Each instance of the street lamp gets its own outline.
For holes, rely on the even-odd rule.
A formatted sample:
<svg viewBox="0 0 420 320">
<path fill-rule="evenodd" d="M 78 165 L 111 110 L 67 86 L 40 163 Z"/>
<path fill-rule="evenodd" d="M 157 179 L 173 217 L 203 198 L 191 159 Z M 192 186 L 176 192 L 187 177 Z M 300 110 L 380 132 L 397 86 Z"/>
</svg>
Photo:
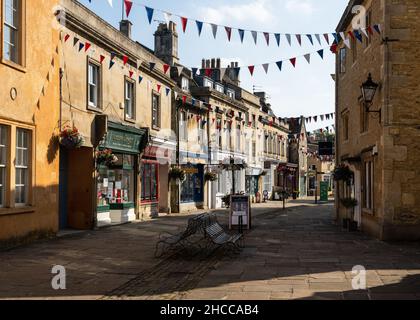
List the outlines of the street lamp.
<svg viewBox="0 0 420 320">
<path fill-rule="evenodd" d="M 363 100 L 365 107 L 367 113 L 379 113 L 381 116 L 381 110 L 370 110 L 371 105 L 372 106 L 375 95 L 377 90 L 379 86 L 379 84 L 374 82 L 372 79 L 372 77 L 371 73 L 369 73 L 367 81 L 362 84 L 361 88 Z"/>
</svg>

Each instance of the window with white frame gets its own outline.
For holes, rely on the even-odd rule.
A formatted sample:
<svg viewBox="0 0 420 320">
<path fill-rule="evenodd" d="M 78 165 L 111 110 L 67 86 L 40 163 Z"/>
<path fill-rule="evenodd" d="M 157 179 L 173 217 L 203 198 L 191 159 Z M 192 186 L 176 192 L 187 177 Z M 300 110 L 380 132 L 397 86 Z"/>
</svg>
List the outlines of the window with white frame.
<svg viewBox="0 0 420 320">
<path fill-rule="evenodd" d="M 134 120 L 135 118 L 135 87 L 134 82 L 127 80 L 125 80 L 125 118 L 130 120 Z"/>
<path fill-rule="evenodd" d="M 15 172 L 15 206 L 25 206 L 29 204 L 29 188 L 30 178 L 29 174 L 30 170 L 30 147 L 31 133 L 27 130 L 18 128 L 16 131 L 16 149 Z"/>
<path fill-rule="evenodd" d="M 6 176 L 8 161 L 8 129 L 6 126 L 0 125 L 0 208 L 5 206 L 6 183 Z"/>
<path fill-rule="evenodd" d="M 203 81 L 203 87 L 213 88 L 213 81 L 209 80 L 208 78 L 204 78 Z"/>
<path fill-rule="evenodd" d="M 182 90 L 186 92 L 189 92 L 189 79 L 185 77 L 182 77 Z"/>
<path fill-rule="evenodd" d="M 3 0 L 4 6 L 3 10 L 4 14 L 3 37 L 3 57 L 5 60 L 20 64 L 21 62 L 19 50 L 20 43 L 21 16 L 22 4 L 21 0 Z"/>
<path fill-rule="evenodd" d="M 152 99 L 152 127 L 155 128 L 160 128 L 161 126 L 161 110 L 160 99 L 160 95 L 156 94 L 153 94 Z"/>
<path fill-rule="evenodd" d="M 89 62 L 88 67 L 88 103 L 90 107 L 99 108 L 100 108 L 99 100 L 100 98 L 100 67 L 97 65 L 91 62 Z"/>
<path fill-rule="evenodd" d="M 227 94 L 231 99 L 235 99 L 235 92 L 233 90 L 229 90 L 228 88 L 227 93 Z"/>
<path fill-rule="evenodd" d="M 216 91 L 221 92 L 219 93 L 224 93 L 224 86 L 220 84 L 216 83 L 215 86 Z"/>
</svg>

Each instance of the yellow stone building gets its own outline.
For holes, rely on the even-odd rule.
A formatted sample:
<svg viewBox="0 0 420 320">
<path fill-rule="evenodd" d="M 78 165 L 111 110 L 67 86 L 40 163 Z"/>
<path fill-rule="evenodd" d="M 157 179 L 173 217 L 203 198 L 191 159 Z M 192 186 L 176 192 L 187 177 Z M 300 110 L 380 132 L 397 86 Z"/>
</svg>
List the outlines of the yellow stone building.
<svg viewBox="0 0 420 320">
<path fill-rule="evenodd" d="M 18 0 L 0 0 L 0 77 L 1 81 L 0 90 L 0 241 L 9 240 L 21 241 L 25 238 L 35 238 L 55 233 L 58 229 L 58 190 L 59 162 L 58 145 L 56 137 L 59 131 L 59 34 L 55 16 L 57 0 L 38 1 Z"/>
</svg>

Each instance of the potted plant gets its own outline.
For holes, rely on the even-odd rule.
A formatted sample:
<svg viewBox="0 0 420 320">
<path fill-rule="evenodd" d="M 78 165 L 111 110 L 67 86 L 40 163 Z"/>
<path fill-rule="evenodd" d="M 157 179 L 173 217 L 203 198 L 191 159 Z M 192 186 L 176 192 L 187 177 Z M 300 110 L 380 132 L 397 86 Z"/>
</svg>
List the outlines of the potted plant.
<svg viewBox="0 0 420 320">
<path fill-rule="evenodd" d="M 178 167 L 172 167 L 169 172 L 169 179 L 171 180 L 175 180 L 184 181 L 186 176 L 185 171 L 182 169 Z"/>
<path fill-rule="evenodd" d="M 60 131 L 59 137 L 59 141 L 61 145 L 69 149 L 79 148 L 83 145 L 85 141 L 83 135 L 80 134 L 79 130 L 75 127 L 66 126 L 65 128 Z"/>
<path fill-rule="evenodd" d="M 350 231 L 357 231 L 358 227 L 358 225 L 356 221 L 354 221 L 354 208 L 358 205 L 358 201 L 356 199 L 352 198 L 345 198 L 340 200 L 341 204 L 347 209 L 347 212 L 352 209 L 351 218 L 348 217 L 343 219 L 343 228 L 347 229 Z"/>
<path fill-rule="evenodd" d="M 104 149 L 106 150 L 100 150 L 96 152 L 96 158 L 98 166 L 103 164 L 107 166 L 111 166 L 117 163 L 119 159 L 113 154 L 112 150 L 108 149 Z"/>
<path fill-rule="evenodd" d="M 216 173 L 210 172 L 206 172 L 204 176 L 205 181 L 208 182 L 213 182 L 218 180 L 218 175 Z"/>
</svg>

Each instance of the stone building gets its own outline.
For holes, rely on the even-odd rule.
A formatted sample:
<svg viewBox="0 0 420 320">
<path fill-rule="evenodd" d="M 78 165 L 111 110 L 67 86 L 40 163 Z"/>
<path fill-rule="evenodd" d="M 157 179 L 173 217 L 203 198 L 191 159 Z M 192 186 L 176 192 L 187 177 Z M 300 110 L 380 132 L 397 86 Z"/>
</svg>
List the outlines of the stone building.
<svg viewBox="0 0 420 320">
<path fill-rule="evenodd" d="M 83 229 L 146 218 L 162 212 L 169 212 L 170 201 L 168 179 L 169 165 L 175 151 L 176 141 L 171 130 L 172 98 L 175 83 L 170 77 L 166 63 L 155 56 L 154 51 L 131 39 L 131 23 L 126 20 L 120 22 L 120 31 L 116 29 L 75 0 L 61 0 L 66 19 L 66 23 L 62 31 L 62 57 L 61 66 L 63 74 L 62 81 L 61 103 L 62 127 L 77 128 L 84 138 L 85 142 L 80 148 L 61 148 L 60 175 L 60 193 L 62 228 L 69 227 Z M 115 162 L 100 161 L 100 157 L 107 149 L 117 157 Z"/>
<path fill-rule="evenodd" d="M 20 241 L 56 233 L 58 229 L 58 187 L 59 161 L 57 137 L 59 130 L 59 64 L 60 58 L 58 52 L 59 38 L 58 25 L 51 25 L 55 18 L 54 14 L 55 0 L 35 1 L 18 0 L 14 1 L 0 0 L 0 77 L 1 81 L 0 92 L 0 246 L 3 241 Z"/>
<path fill-rule="evenodd" d="M 415 0 L 393 1 L 389 0 L 375 1 L 351 0 L 337 27 L 337 32 L 343 32 L 348 36 L 348 32 L 353 30 L 353 23 L 355 17 L 352 13 L 352 8 L 357 5 L 363 5 L 366 11 L 361 20 L 365 23 L 368 37 L 362 34 L 361 42 L 355 37 L 349 39 L 351 50 L 341 41 L 339 45 L 336 63 L 336 91 L 337 165 L 344 165 L 353 172 L 353 176 L 345 181 L 338 182 L 336 206 L 337 210 L 337 219 L 342 219 L 348 213 L 339 199 L 351 197 L 357 200 L 358 204 L 354 209 L 354 218 L 359 224 L 361 230 L 383 240 L 406 240 L 420 239 L 420 199 L 417 194 L 420 189 L 420 171 L 418 165 L 420 157 L 420 102 L 418 98 L 420 94 L 418 53 L 420 46 L 419 36 L 420 20 L 420 3 Z M 361 85 L 367 81 L 369 75 L 378 85 L 372 104 L 366 104 L 361 91 Z"/>
</svg>

